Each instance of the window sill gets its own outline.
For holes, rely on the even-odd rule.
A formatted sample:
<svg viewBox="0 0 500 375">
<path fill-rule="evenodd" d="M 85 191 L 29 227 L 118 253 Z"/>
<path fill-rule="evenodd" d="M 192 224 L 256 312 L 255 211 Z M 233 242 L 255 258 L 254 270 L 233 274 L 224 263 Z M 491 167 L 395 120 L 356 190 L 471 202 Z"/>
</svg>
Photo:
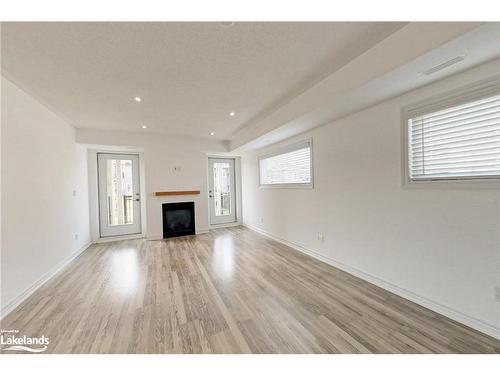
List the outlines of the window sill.
<svg viewBox="0 0 500 375">
<path fill-rule="evenodd" d="M 313 184 L 273 184 L 271 185 L 259 185 L 259 188 L 264 189 L 312 189 L 314 188 Z"/>
<path fill-rule="evenodd" d="M 403 188 L 408 189 L 494 189 L 500 189 L 500 179 L 493 179 L 465 179 L 433 180 L 423 180 L 405 181 L 403 184 Z"/>
</svg>

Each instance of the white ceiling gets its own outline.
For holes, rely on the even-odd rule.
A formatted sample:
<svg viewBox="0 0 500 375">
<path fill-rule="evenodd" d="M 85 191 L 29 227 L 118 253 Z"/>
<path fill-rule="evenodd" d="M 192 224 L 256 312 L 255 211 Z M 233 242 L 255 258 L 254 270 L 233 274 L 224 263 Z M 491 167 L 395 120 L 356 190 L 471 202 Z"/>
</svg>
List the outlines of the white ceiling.
<svg viewBox="0 0 500 375">
<path fill-rule="evenodd" d="M 229 149 L 237 153 L 246 150 L 264 147 L 288 138 L 393 97 L 487 62 L 491 62 L 494 76 L 500 74 L 500 65 L 496 59 L 500 59 L 500 23 L 413 23 L 404 27 L 301 94 L 292 98 L 267 116 L 239 130 L 231 140 Z M 426 75 L 421 72 L 450 60 L 458 56 L 463 56 L 465 60 L 430 75 Z"/>
<path fill-rule="evenodd" d="M 219 23 L 2 23 L 2 74 L 51 108 L 77 128 L 113 129 L 120 130 L 208 137 L 210 132 L 215 132 L 214 138 L 229 139 L 240 129 L 264 117 L 292 97 L 304 91 L 403 27 L 405 23 L 237 23 L 230 27 L 224 27 Z M 137 95 L 143 98 L 140 104 L 132 99 Z M 235 111 L 237 116 L 229 117 L 230 111 Z M 146 131 L 140 128 L 141 124 L 148 125 Z"/>
</svg>

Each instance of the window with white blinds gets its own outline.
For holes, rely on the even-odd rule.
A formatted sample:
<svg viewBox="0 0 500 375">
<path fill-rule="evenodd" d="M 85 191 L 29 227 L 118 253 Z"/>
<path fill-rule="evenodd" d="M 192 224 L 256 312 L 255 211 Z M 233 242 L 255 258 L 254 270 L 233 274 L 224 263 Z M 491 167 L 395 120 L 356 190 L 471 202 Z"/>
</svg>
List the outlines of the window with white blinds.
<svg viewBox="0 0 500 375">
<path fill-rule="evenodd" d="M 488 178 L 500 178 L 500 95 L 492 95 L 425 114 L 408 118 L 408 169 L 410 181 L 425 180 L 467 179 Z"/>
<path fill-rule="evenodd" d="M 311 142 L 307 141 L 293 146 L 274 154 L 259 158 L 260 184 L 262 186 L 297 185 L 312 186 L 312 157 Z"/>
</svg>

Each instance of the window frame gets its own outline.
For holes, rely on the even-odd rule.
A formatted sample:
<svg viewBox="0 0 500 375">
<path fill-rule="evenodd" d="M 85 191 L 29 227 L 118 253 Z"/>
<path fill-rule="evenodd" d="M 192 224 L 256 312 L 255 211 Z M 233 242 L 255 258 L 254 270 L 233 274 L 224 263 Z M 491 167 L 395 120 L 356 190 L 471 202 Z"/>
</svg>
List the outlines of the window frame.
<svg viewBox="0 0 500 375">
<path fill-rule="evenodd" d="M 500 176 L 482 177 L 473 177 L 427 178 L 415 179 L 411 179 L 409 168 L 409 157 L 408 120 L 412 118 L 451 107 L 456 106 L 487 97 L 500 94 L 500 74 L 480 81 L 440 95 L 433 96 L 423 101 L 406 106 L 401 109 L 402 135 L 402 181 L 403 187 L 425 187 L 448 188 L 452 187 L 465 188 L 500 188 Z"/>
<path fill-rule="evenodd" d="M 310 189 L 314 188 L 313 148 L 313 141 L 312 137 L 280 147 L 271 152 L 266 153 L 258 156 L 257 160 L 258 166 L 258 173 L 259 187 L 264 189 L 271 188 L 301 188 Z M 297 150 L 304 148 L 304 146 L 308 146 L 310 149 L 310 173 L 311 179 L 310 183 L 292 183 L 270 184 L 262 184 L 261 177 L 261 160 L 280 155 Z"/>
</svg>

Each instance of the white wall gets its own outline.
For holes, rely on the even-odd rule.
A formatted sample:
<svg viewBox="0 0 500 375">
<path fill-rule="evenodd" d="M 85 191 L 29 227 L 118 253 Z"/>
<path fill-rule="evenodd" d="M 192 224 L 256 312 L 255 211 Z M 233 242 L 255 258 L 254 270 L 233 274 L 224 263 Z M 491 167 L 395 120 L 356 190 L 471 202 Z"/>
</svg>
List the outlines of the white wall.
<svg viewBox="0 0 500 375">
<path fill-rule="evenodd" d="M 209 227 L 207 187 L 208 182 L 207 171 L 207 153 L 226 151 L 226 146 L 223 142 L 197 139 L 185 137 L 176 137 L 160 135 L 86 129 L 77 129 L 77 143 L 86 144 L 90 151 L 89 163 L 95 160 L 95 149 L 99 147 L 105 150 L 114 147 L 127 147 L 134 151 L 139 150 L 144 168 L 145 190 L 144 195 L 146 199 L 146 231 L 145 236 L 149 238 L 162 238 L 162 217 L 161 204 L 166 202 L 195 201 L 195 221 L 197 233 L 208 231 Z M 91 215 L 94 239 L 98 238 L 96 199 L 97 190 L 95 177 L 96 169 L 91 165 L 90 183 L 91 187 Z M 169 191 L 172 190 L 200 190 L 200 195 L 186 196 L 174 196 L 158 197 L 154 196 L 154 191 Z M 181 167 L 180 171 L 174 171 L 174 167 Z"/>
<path fill-rule="evenodd" d="M 2 93 L 1 97 L 2 145 L 2 182 L 1 213 L 2 217 L 1 258 L 1 304 L 2 316 L 37 286 L 85 247 L 90 241 L 88 218 L 88 192 L 86 150 L 75 143 L 75 133 L 73 128 L 39 102 L 7 80 L 2 78 Z"/>
<path fill-rule="evenodd" d="M 242 158 L 243 220 L 245 224 L 288 242 L 328 262 L 483 331 L 498 336 L 499 330 L 500 303 L 495 302 L 494 289 L 500 274 L 498 231 L 499 227 L 499 190 L 492 188 L 406 188 L 402 186 L 402 164 L 401 107 L 499 73 L 499 64 L 488 64 L 478 68 L 407 94 L 339 120 L 281 143 L 282 145 L 309 137 L 313 137 L 314 173 L 314 189 L 289 189 L 259 188 L 257 155 L 276 149 L 278 145 L 245 154 Z M 318 233 L 324 233 L 325 242 L 318 241 Z"/>
</svg>

